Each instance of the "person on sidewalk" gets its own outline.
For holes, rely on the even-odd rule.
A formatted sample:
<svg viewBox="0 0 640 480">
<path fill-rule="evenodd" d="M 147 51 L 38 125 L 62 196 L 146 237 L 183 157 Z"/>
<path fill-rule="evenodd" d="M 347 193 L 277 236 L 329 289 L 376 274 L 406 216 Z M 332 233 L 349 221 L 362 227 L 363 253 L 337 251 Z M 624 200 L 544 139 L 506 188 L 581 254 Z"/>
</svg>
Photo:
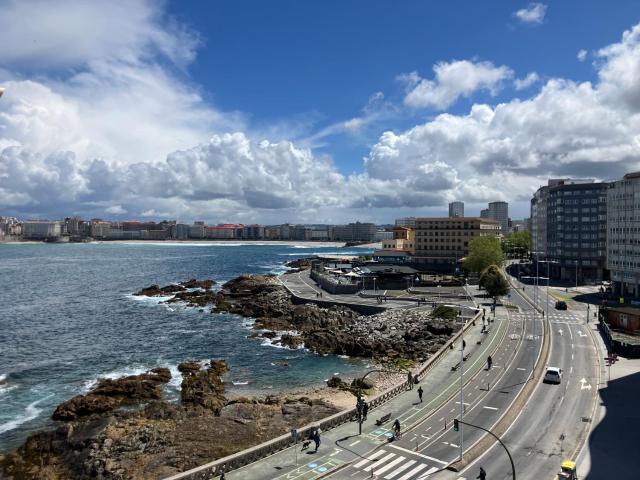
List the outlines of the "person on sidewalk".
<svg viewBox="0 0 640 480">
<path fill-rule="evenodd" d="M 409 390 L 412 390 L 413 386 L 413 376 L 410 371 L 409 373 L 408 371 L 407 381 Z"/>
<path fill-rule="evenodd" d="M 480 468 L 480 472 L 476 479 L 485 480 L 486 480 L 486 474 L 485 470 L 481 467 Z"/>
<path fill-rule="evenodd" d="M 490 370 L 492 367 L 492 358 L 493 357 L 489 356 L 487 358 L 487 370 Z"/>
<path fill-rule="evenodd" d="M 417 391 L 419 398 L 421 404 L 423 401 L 423 390 L 421 386 L 420 386 Z"/>
<path fill-rule="evenodd" d="M 368 403 L 365 401 L 363 402 L 362 411 L 363 417 L 363 421 L 366 421 L 369 407 Z"/>
<path fill-rule="evenodd" d="M 314 453 L 317 452 L 321 443 L 320 434 L 320 430 L 318 427 L 314 432 L 313 436 L 313 440 L 315 444 L 315 449 Z"/>
</svg>

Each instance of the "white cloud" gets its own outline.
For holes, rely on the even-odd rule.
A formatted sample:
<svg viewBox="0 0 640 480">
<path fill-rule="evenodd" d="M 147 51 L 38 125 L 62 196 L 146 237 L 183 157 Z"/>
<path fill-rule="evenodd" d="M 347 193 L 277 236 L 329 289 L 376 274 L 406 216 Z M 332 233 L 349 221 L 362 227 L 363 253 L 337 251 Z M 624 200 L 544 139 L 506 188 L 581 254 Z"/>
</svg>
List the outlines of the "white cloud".
<svg viewBox="0 0 640 480">
<path fill-rule="evenodd" d="M 289 140 L 256 140 L 237 115 L 218 112 L 202 100 L 197 88 L 176 77 L 155 62 L 153 53 L 136 50 L 135 61 L 119 58 L 99 58 L 54 77 L 25 80 L 20 73 L 0 72 L 0 77 L 10 77 L 0 110 L 0 211 L 22 215 L 58 217 L 72 213 L 94 216 L 123 215 L 245 222 L 377 220 L 403 214 L 441 212 L 447 201 L 460 199 L 468 203 L 469 212 L 489 200 L 503 199 L 526 207 L 530 193 L 550 176 L 578 176 L 612 179 L 640 166 L 640 25 L 624 33 L 621 41 L 597 51 L 598 81 L 580 83 L 565 79 L 549 79 L 531 98 L 515 99 L 493 106 L 476 104 L 463 116 L 444 113 L 405 131 L 383 131 L 366 156 L 363 174 L 341 175 L 330 159 Z M 514 77 L 512 70 L 485 62 L 460 61 L 436 66 L 434 80 L 424 80 L 414 73 L 402 77 L 409 91 L 405 102 L 441 108 L 480 89 L 496 93 L 503 82 Z M 388 107 L 383 95 L 375 94 L 359 116 L 342 123 L 342 131 L 362 129 Z M 533 73 L 514 81 L 516 88 L 536 79 Z"/>
<path fill-rule="evenodd" d="M 514 85 L 517 91 L 522 90 L 529 88 L 540 80 L 539 75 L 535 72 L 530 72 L 522 79 L 514 79 Z"/>
<path fill-rule="evenodd" d="M 107 207 L 105 210 L 106 213 L 115 215 L 119 215 L 127 213 L 127 209 L 126 211 L 121 205 L 112 205 L 114 206 Z"/>
<path fill-rule="evenodd" d="M 581 62 L 585 61 L 586 57 L 587 57 L 588 53 L 586 50 L 582 49 L 577 53 L 576 58 Z"/>
<path fill-rule="evenodd" d="M 513 76 L 513 71 L 505 66 L 496 67 L 490 62 L 473 62 L 467 60 L 444 62 L 434 65 L 435 79 L 429 80 L 420 78 L 416 72 L 408 73 L 398 78 L 406 84 L 408 92 L 404 99 L 405 104 L 413 108 L 433 108 L 444 110 L 455 102 L 461 97 L 469 97 L 478 90 L 485 90 L 494 95 L 501 89 L 503 81 Z"/>
<path fill-rule="evenodd" d="M 533 24 L 541 24 L 544 20 L 546 13 L 547 5 L 540 3 L 530 3 L 527 7 L 519 10 L 514 13 L 514 16 L 524 23 Z"/>
</svg>

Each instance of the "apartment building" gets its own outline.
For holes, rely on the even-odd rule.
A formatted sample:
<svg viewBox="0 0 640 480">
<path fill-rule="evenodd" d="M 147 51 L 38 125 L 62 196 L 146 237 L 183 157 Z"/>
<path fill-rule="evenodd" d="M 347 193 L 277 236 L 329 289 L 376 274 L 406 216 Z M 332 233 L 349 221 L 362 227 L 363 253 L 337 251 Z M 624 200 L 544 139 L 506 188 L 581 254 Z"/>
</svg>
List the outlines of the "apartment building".
<svg viewBox="0 0 640 480">
<path fill-rule="evenodd" d="M 474 217 L 458 217 L 456 218 L 417 218 L 415 233 L 415 251 L 416 261 L 421 263 L 444 264 L 454 264 L 469 254 L 469 242 L 474 238 L 487 235 L 499 236 L 502 225 L 496 220 Z"/>
<path fill-rule="evenodd" d="M 531 201 L 532 252 L 539 257 L 550 261 L 550 277 L 579 283 L 600 281 L 606 278 L 606 242 L 607 192 L 609 184 L 596 182 L 592 180 L 558 179 L 550 179 L 548 184 L 537 191 Z"/>
<path fill-rule="evenodd" d="M 491 219 L 496 220 L 500 223 L 501 227 L 501 233 L 506 236 L 509 232 L 509 224 L 508 203 L 503 201 L 495 201 L 488 204 L 487 218 Z"/>
<path fill-rule="evenodd" d="M 62 223 L 55 221 L 26 221 L 22 223 L 22 236 L 24 239 L 41 240 L 54 240 L 60 238 L 62 235 Z"/>
<path fill-rule="evenodd" d="M 448 216 L 451 217 L 464 217 L 464 202 L 459 201 L 449 202 L 449 212 Z"/>
<path fill-rule="evenodd" d="M 610 271 L 613 292 L 617 295 L 640 298 L 640 172 L 627 173 L 622 179 L 611 183 L 607 193 L 607 218 L 606 222 L 607 242 L 607 267 Z"/>
</svg>

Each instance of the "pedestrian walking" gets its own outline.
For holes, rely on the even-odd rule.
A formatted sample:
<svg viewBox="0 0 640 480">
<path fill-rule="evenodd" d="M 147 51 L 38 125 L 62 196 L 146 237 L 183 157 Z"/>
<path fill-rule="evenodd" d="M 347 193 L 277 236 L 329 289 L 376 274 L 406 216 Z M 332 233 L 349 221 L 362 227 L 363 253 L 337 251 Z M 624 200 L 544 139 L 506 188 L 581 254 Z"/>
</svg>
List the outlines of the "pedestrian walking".
<svg viewBox="0 0 640 480">
<path fill-rule="evenodd" d="M 369 408 L 369 406 L 367 402 L 365 402 L 367 401 L 363 402 L 362 410 L 363 416 L 363 421 L 366 421 Z"/>
<path fill-rule="evenodd" d="M 417 390 L 419 398 L 421 404 L 423 401 L 423 390 L 421 386 Z"/>
<path fill-rule="evenodd" d="M 320 433 L 320 429 L 318 427 L 314 432 L 313 436 L 313 440 L 315 444 L 315 451 L 313 452 L 317 452 L 321 443 Z"/>
<path fill-rule="evenodd" d="M 408 386 L 410 390 L 413 388 L 413 377 L 411 373 L 412 372 L 408 372 L 408 375 L 407 380 Z"/>
<path fill-rule="evenodd" d="M 477 475 L 476 479 L 485 480 L 486 480 L 486 474 L 485 470 L 481 467 L 480 466 L 480 471 L 478 477 Z"/>
<path fill-rule="evenodd" d="M 487 364 L 488 368 L 487 368 L 488 370 L 491 369 L 492 365 L 492 358 L 493 357 L 489 356 L 487 358 Z"/>
</svg>

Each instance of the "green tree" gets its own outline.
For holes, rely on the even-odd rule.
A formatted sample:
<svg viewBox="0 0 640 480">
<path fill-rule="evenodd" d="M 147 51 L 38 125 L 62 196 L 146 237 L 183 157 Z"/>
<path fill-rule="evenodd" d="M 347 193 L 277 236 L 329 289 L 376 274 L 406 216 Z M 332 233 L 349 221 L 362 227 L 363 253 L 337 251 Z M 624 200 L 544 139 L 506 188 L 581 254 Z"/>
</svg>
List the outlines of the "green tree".
<svg viewBox="0 0 640 480">
<path fill-rule="evenodd" d="M 499 239 L 494 236 L 487 235 L 474 238 L 469 242 L 469 253 L 465 259 L 463 265 L 466 270 L 474 272 L 481 272 L 491 265 L 501 265 L 504 260 L 504 256 Z"/>
<path fill-rule="evenodd" d="M 530 232 L 524 231 L 517 232 L 512 232 L 507 235 L 502 244 L 504 253 L 513 254 L 523 257 L 531 250 L 531 237 Z"/>
<path fill-rule="evenodd" d="M 495 299 L 495 297 L 505 295 L 509 292 L 509 284 L 508 282 L 497 265 L 491 265 L 482 272 L 479 281 L 479 285 L 486 290 L 489 295 Z"/>
</svg>

